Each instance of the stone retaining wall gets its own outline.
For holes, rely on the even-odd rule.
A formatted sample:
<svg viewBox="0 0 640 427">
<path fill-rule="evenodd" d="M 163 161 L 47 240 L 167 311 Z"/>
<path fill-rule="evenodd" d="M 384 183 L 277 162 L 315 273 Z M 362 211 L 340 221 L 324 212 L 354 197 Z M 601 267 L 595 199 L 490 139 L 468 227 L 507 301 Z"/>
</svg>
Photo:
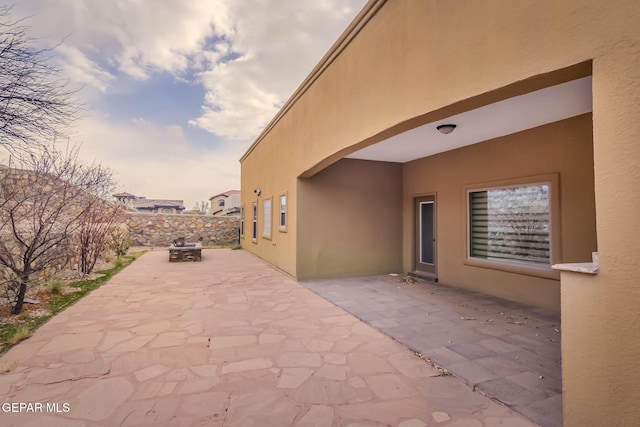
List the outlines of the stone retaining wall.
<svg viewBox="0 0 640 427">
<path fill-rule="evenodd" d="M 169 246 L 176 238 L 185 237 L 187 242 L 194 242 L 201 238 L 203 246 L 214 245 L 225 245 L 238 243 L 240 221 L 237 217 L 201 215 L 137 213 L 127 212 L 125 222 L 129 229 L 131 236 L 131 246 Z"/>
</svg>

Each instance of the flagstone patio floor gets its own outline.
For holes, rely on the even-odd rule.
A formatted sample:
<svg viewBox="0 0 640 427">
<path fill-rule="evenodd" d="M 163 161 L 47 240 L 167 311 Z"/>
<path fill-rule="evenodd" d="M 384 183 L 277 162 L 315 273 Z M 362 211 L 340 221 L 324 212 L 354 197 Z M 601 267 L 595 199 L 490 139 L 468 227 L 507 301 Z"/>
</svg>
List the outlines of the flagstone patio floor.
<svg viewBox="0 0 640 427">
<path fill-rule="evenodd" d="M 463 380 L 472 388 L 480 391 L 511 407 L 543 426 L 562 427 L 562 387 L 561 382 L 560 313 L 550 311 L 419 279 L 414 283 L 403 282 L 400 276 L 382 276 L 313 281 L 302 284 L 310 289 L 411 349 L 423 355 Z"/>
<path fill-rule="evenodd" d="M 429 365 L 414 352 L 246 252 L 220 249 L 203 251 L 202 263 L 169 263 L 167 251 L 148 252 L 100 288 L 68 308 L 0 358 L 0 368 L 10 371 L 0 375 L 0 426 L 287 426 L 516 427 L 535 426 L 531 421 L 468 386 L 461 378 L 449 375 Z"/>
</svg>

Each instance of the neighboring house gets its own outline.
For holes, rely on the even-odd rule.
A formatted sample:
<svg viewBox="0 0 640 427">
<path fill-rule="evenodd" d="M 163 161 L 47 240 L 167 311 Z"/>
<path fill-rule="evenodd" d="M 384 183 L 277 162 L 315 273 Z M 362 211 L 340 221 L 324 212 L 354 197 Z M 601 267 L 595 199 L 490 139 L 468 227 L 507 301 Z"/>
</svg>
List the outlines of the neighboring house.
<svg viewBox="0 0 640 427">
<path fill-rule="evenodd" d="M 241 158 L 242 178 L 241 246 L 299 279 L 307 279 L 411 272 L 451 285 L 561 312 L 564 426 L 637 425 L 640 419 L 640 332 L 638 309 L 640 305 L 639 221 L 640 119 L 640 1 L 528 2 L 371 0 Z"/>
<path fill-rule="evenodd" d="M 124 192 L 120 193 L 118 193 L 113 195 L 113 196 L 116 200 L 126 204 L 134 200 L 138 199 L 138 197 L 130 193 Z"/>
<path fill-rule="evenodd" d="M 218 194 L 209 198 L 210 202 L 211 215 L 227 215 L 240 216 L 240 190 L 230 190 L 223 193 Z"/>
<path fill-rule="evenodd" d="M 185 210 L 183 200 L 157 199 L 148 199 L 142 196 L 136 196 L 126 192 L 124 193 L 118 193 L 113 195 L 114 198 L 123 203 L 129 208 L 141 212 L 169 214 L 178 214 Z"/>
</svg>

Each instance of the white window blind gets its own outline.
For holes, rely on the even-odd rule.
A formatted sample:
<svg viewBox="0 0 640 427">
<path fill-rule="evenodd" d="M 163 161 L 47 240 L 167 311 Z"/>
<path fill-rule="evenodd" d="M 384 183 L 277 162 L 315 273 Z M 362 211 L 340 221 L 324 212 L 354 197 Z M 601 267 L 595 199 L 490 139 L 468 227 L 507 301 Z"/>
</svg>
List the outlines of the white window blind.
<svg viewBox="0 0 640 427">
<path fill-rule="evenodd" d="M 271 199 L 267 199 L 263 201 L 263 235 L 268 237 L 271 236 Z"/>
<path fill-rule="evenodd" d="M 469 238 L 470 244 L 469 253 L 470 257 L 492 260 L 505 260 L 544 264 L 551 264 L 550 245 L 551 236 L 549 184 L 536 184 L 469 192 Z"/>
</svg>

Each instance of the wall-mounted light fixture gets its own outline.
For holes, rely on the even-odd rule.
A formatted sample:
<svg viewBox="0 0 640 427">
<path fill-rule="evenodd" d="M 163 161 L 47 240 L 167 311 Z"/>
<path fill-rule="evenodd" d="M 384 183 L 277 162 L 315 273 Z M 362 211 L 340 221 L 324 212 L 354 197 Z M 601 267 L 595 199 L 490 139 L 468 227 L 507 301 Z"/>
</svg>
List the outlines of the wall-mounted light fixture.
<svg viewBox="0 0 640 427">
<path fill-rule="evenodd" d="M 257 188 L 255 190 L 254 188 L 254 193 L 258 196 L 260 196 L 261 192 L 261 189 Z"/>
<path fill-rule="evenodd" d="M 458 125 L 452 124 L 444 124 L 437 126 L 437 128 L 436 128 L 440 133 L 445 134 L 449 134 L 454 131 L 457 126 Z"/>
</svg>

